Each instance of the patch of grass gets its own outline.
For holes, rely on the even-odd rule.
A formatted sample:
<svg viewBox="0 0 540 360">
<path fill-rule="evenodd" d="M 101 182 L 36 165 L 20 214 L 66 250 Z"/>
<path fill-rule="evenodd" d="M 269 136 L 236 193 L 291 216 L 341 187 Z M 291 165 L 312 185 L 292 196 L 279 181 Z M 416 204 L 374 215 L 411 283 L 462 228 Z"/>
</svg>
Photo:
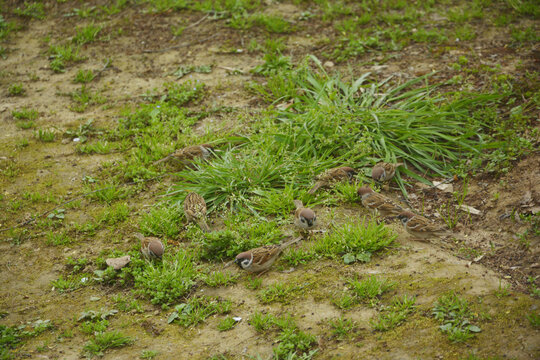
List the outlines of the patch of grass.
<svg viewBox="0 0 540 360">
<path fill-rule="evenodd" d="M 35 120 L 38 118 L 39 114 L 37 110 L 33 109 L 25 108 L 23 108 L 19 110 L 15 110 L 11 113 L 14 118 L 20 120 Z"/>
<path fill-rule="evenodd" d="M 204 260 L 217 261 L 221 259 L 231 259 L 241 252 L 264 245 L 278 243 L 282 237 L 281 231 L 276 223 L 272 221 L 256 220 L 248 214 L 231 215 L 225 221 L 226 229 L 209 233 L 202 234 L 200 239 L 193 240 L 200 246 L 200 257 Z M 245 220 L 252 219 L 249 221 Z"/>
<path fill-rule="evenodd" d="M 90 184 L 85 187 L 85 192 L 96 191 L 87 196 L 88 198 L 109 204 L 110 205 L 113 201 L 120 200 L 126 198 L 129 194 L 129 190 L 121 187 L 120 185 L 112 183 L 105 183 L 101 186 L 98 184 Z"/>
<path fill-rule="evenodd" d="M 367 303 L 371 306 L 375 306 L 383 294 L 393 289 L 396 283 L 385 279 L 379 279 L 374 274 L 362 280 L 357 279 L 347 279 L 347 286 L 349 291 L 343 293 L 340 297 L 333 300 L 333 303 L 338 307 L 342 309 L 347 309 L 359 303 Z"/>
<path fill-rule="evenodd" d="M 92 335 L 97 333 L 101 333 L 105 331 L 109 325 L 109 321 L 105 319 L 98 319 L 94 321 L 85 321 L 80 324 L 79 329 L 82 333 L 88 335 Z"/>
<path fill-rule="evenodd" d="M 142 306 L 137 299 L 130 299 L 121 295 L 116 295 L 118 296 L 112 298 L 115 303 L 115 307 L 120 311 L 127 312 L 135 312 L 140 313 L 144 312 L 144 310 Z"/>
<path fill-rule="evenodd" d="M 35 1 L 29 2 L 24 1 L 24 8 L 17 7 L 17 8 L 13 10 L 13 13 L 20 16 L 41 20 L 45 18 L 44 3 Z"/>
<path fill-rule="evenodd" d="M 193 287 L 197 273 L 193 265 L 191 256 L 187 250 L 181 249 L 175 254 L 165 253 L 161 262 L 155 263 L 149 263 L 142 269 L 133 270 L 133 276 L 137 293 L 147 296 L 153 304 L 158 304 L 165 308 L 170 304 L 188 295 Z"/>
<path fill-rule="evenodd" d="M 290 70 L 292 66 L 291 62 L 291 58 L 283 55 L 278 51 L 276 52 L 268 52 L 263 56 L 264 63 L 255 67 L 252 71 L 253 73 L 265 76 L 275 75 L 280 72 L 286 70 Z"/>
<path fill-rule="evenodd" d="M 97 333 L 89 342 L 84 345 L 83 350 L 85 353 L 91 356 L 102 356 L 107 349 L 124 347 L 132 344 L 134 340 L 118 331 L 112 331 L 108 332 Z"/>
<path fill-rule="evenodd" d="M 380 279 L 373 275 L 361 280 L 355 279 L 351 279 L 347 281 L 347 285 L 358 300 L 364 302 L 368 301 L 372 301 L 380 297 L 381 295 L 390 290 L 395 286 L 394 282 L 384 279 Z"/>
<path fill-rule="evenodd" d="M 80 48 L 79 46 L 75 46 L 71 44 L 64 45 L 51 45 L 48 51 L 49 55 L 52 59 L 50 63 L 51 70 L 57 73 L 65 72 L 65 68 L 68 63 L 76 62 L 84 60 L 86 58 L 79 54 Z"/>
<path fill-rule="evenodd" d="M 108 225 L 114 225 L 123 222 L 127 219 L 129 215 L 131 210 L 127 203 L 118 203 L 104 209 L 97 217 L 97 221 L 100 223 L 104 223 Z"/>
<path fill-rule="evenodd" d="M 81 113 L 85 111 L 89 106 L 98 104 L 102 104 L 106 102 L 106 98 L 101 95 L 99 91 L 93 92 L 86 87 L 86 85 L 82 85 L 80 89 L 70 93 L 69 95 L 75 104 L 70 106 L 70 110 Z"/>
<path fill-rule="evenodd" d="M 460 342 L 464 342 L 474 337 L 476 333 L 480 332 L 481 330 L 478 326 L 471 324 L 471 318 L 474 316 L 470 310 L 468 302 L 460 297 L 454 292 L 450 292 L 440 296 L 434 306 L 432 312 L 434 316 L 442 325 L 439 327 L 442 332 L 448 335 L 449 340 L 456 343 Z"/>
<path fill-rule="evenodd" d="M 254 327 L 256 331 L 260 332 L 264 332 L 269 330 L 274 325 L 275 317 L 271 314 L 263 314 L 259 312 L 255 312 L 250 318 L 249 323 Z"/>
<path fill-rule="evenodd" d="M 177 323 L 184 327 L 194 326 L 203 321 L 208 317 L 215 314 L 226 314 L 230 312 L 232 305 L 230 301 L 210 297 L 203 296 L 199 297 L 195 297 L 191 298 L 186 302 L 179 305 L 175 306 L 175 311 L 168 317 L 168 323 Z"/>
<path fill-rule="evenodd" d="M 415 306 L 416 298 L 405 295 L 401 297 L 394 297 L 391 306 L 384 308 L 383 312 L 379 314 L 378 320 L 371 322 L 374 329 L 378 331 L 387 331 L 392 329 L 403 323 L 409 314 L 415 310 Z"/>
<path fill-rule="evenodd" d="M 179 233 L 180 224 L 181 224 L 184 217 L 181 207 L 175 204 L 162 204 L 154 207 L 147 213 L 142 216 L 139 225 L 140 229 L 143 233 L 159 237 L 161 236 L 172 239 L 176 238 Z"/>
<path fill-rule="evenodd" d="M 278 340 L 279 344 L 275 347 L 273 349 L 274 358 L 279 360 L 282 359 L 292 359 L 296 358 L 309 360 L 316 354 L 317 350 L 312 350 L 313 346 L 318 343 L 315 336 L 297 329 L 287 328 L 280 333 Z"/>
<path fill-rule="evenodd" d="M 262 280 L 260 277 L 252 276 L 250 277 L 249 277 L 246 284 L 245 285 L 246 288 L 251 290 L 255 290 L 259 289 L 262 285 Z"/>
<path fill-rule="evenodd" d="M 531 326 L 536 329 L 540 329 L 540 313 L 537 313 L 533 312 L 529 314 L 528 313 L 527 318 Z"/>
<path fill-rule="evenodd" d="M 328 321 L 331 329 L 331 336 L 341 341 L 341 340 L 350 339 L 355 336 L 355 331 L 359 328 L 358 324 L 354 321 L 350 319 L 346 319 L 342 317 L 336 319 Z"/>
<path fill-rule="evenodd" d="M 47 245 L 61 246 L 65 246 L 71 244 L 75 240 L 71 239 L 65 232 L 56 233 L 50 232 L 47 235 Z"/>
<path fill-rule="evenodd" d="M 260 26 L 265 28 L 268 32 L 282 34 L 286 33 L 290 33 L 294 31 L 294 27 L 289 22 L 282 18 L 278 16 L 267 15 L 263 14 L 259 14 L 252 17 L 253 23 Z"/>
<path fill-rule="evenodd" d="M 534 28 L 533 26 L 531 26 L 524 28 L 520 28 L 512 27 L 511 30 L 511 37 L 514 41 L 515 42 L 519 44 L 523 44 L 528 42 L 532 42 L 531 43 L 540 41 L 540 36 Z"/>
<path fill-rule="evenodd" d="M 280 259 L 289 265 L 295 267 L 301 264 L 305 264 L 310 261 L 316 258 L 316 256 L 312 249 L 294 248 L 290 248 L 282 255 L 281 255 Z"/>
<path fill-rule="evenodd" d="M 222 319 L 218 325 L 218 327 L 217 327 L 219 331 L 226 331 L 230 330 L 235 327 L 237 323 L 234 319 L 230 317 L 225 317 L 227 318 Z"/>
<path fill-rule="evenodd" d="M 16 122 L 16 126 L 21 129 L 25 130 L 34 128 L 36 124 L 35 123 L 35 122 L 31 120 L 29 121 L 18 121 Z"/>
<path fill-rule="evenodd" d="M 51 130 L 45 129 L 39 129 L 34 133 L 35 138 L 42 142 L 52 142 L 55 140 L 56 134 L 54 130 L 50 129 Z"/>
<path fill-rule="evenodd" d="M 196 101 L 202 98 L 204 94 L 205 84 L 197 80 L 195 81 L 187 81 L 181 84 L 170 82 L 166 83 L 163 85 L 165 89 L 166 93 L 163 100 L 173 105 L 179 107 L 183 106 L 191 102 Z"/>
<path fill-rule="evenodd" d="M 425 28 L 421 28 L 412 33 L 411 37 L 414 41 L 418 42 L 435 43 L 440 44 L 444 43 L 448 41 L 448 39 L 443 29 L 433 29 L 429 30 Z"/>
<path fill-rule="evenodd" d="M 15 326 L 12 327 L 4 325 L 0 325 L 0 359 L 13 359 L 13 354 L 8 350 L 15 348 L 23 343 L 27 339 L 38 335 L 54 327 L 50 320 L 36 320 L 35 322 L 31 322 L 27 324 L 15 327 Z M 32 329 L 27 329 L 29 327 Z"/>
<path fill-rule="evenodd" d="M 369 220 L 364 217 L 360 222 L 350 221 L 335 228 L 329 233 L 315 242 L 313 249 L 319 255 L 330 258 L 343 257 L 345 263 L 349 264 L 356 261 L 369 262 L 372 254 L 391 246 L 398 236 L 383 224 L 379 224 L 374 220 Z"/>
<path fill-rule="evenodd" d="M 87 70 L 79 69 L 74 79 L 74 82 L 77 83 L 86 84 L 92 81 L 95 77 L 92 70 L 91 69 Z"/>
<path fill-rule="evenodd" d="M 286 304 L 303 289 L 295 284 L 285 283 L 276 283 L 271 285 L 270 285 L 260 291 L 257 295 L 262 304 L 267 304 L 277 302 Z"/>
<path fill-rule="evenodd" d="M 70 275 L 65 278 L 61 276 L 58 279 L 51 281 L 51 285 L 54 289 L 60 293 L 70 292 L 75 290 L 90 283 L 90 279 L 89 274 L 82 273 L 75 275 Z"/>
<path fill-rule="evenodd" d="M 238 273 L 236 275 L 229 272 L 213 271 L 210 273 L 203 276 L 202 275 L 202 279 L 207 286 L 213 287 L 228 286 L 236 283 L 239 277 Z"/>
<path fill-rule="evenodd" d="M 21 96 L 25 95 L 26 91 L 24 88 L 22 83 L 13 83 L 15 84 L 11 84 L 8 88 L 8 95 L 11 96 Z"/>
<path fill-rule="evenodd" d="M 273 348 L 274 359 L 310 359 L 318 350 L 311 350 L 316 343 L 316 338 L 312 335 L 304 332 L 299 329 L 291 316 L 276 317 L 271 314 L 263 314 L 259 312 L 255 312 L 250 318 L 249 323 L 259 332 L 267 332 L 276 328 L 280 331 L 277 339 L 278 345 Z"/>
<path fill-rule="evenodd" d="M 2 15 L 0 13 L 0 40 L 2 40 L 7 39 L 9 35 L 12 31 L 16 30 L 16 25 L 15 23 L 10 21 L 6 21 Z"/>
<path fill-rule="evenodd" d="M 77 45 L 81 46 L 94 41 L 99 33 L 102 30 L 102 26 L 98 25 L 91 24 L 84 27 L 76 28 L 76 35 L 72 38 L 72 42 Z"/>
<path fill-rule="evenodd" d="M 154 359 L 159 353 L 158 351 L 152 350 L 144 350 L 140 353 L 142 354 L 138 357 L 141 359 Z"/>
<path fill-rule="evenodd" d="M 85 144 L 81 144 L 77 145 L 76 150 L 79 154 L 106 154 L 110 153 L 115 149 L 115 145 L 107 141 L 98 141 L 91 143 Z"/>
</svg>

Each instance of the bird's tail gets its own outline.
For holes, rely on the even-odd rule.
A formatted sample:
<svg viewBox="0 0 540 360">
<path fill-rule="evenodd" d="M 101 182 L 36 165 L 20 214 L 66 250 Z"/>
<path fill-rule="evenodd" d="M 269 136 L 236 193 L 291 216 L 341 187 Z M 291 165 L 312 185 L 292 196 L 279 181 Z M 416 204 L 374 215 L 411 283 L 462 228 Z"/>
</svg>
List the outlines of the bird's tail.
<svg viewBox="0 0 540 360">
<path fill-rule="evenodd" d="M 205 219 L 203 218 L 201 218 L 198 222 L 198 224 L 203 231 L 209 233 L 210 231 L 210 229 Z"/>
<path fill-rule="evenodd" d="M 308 191 L 308 194 L 314 194 L 323 184 L 323 182 L 319 182 L 321 181 L 317 182 L 316 182 L 314 186 Z"/>
<path fill-rule="evenodd" d="M 143 234 L 136 232 L 138 233 L 134 233 L 133 236 L 142 241 L 145 239 L 143 238 L 145 238 Z"/>
<path fill-rule="evenodd" d="M 173 155 L 171 154 L 163 158 L 154 162 L 153 165 L 157 165 L 166 161 Z"/>
<path fill-rule="evenodd" d="M 283 249 L 303 239 L 301 236 L 287 242 L 281 244 L 280 247 Z"/>
<path fill-rule="evenodd" d="M 302 201 L 298 200 L 293 200 L 294 206 L 295 204 L 296 209 L 304 207 L 303 206 L 303 205 Z"/>
</svg>

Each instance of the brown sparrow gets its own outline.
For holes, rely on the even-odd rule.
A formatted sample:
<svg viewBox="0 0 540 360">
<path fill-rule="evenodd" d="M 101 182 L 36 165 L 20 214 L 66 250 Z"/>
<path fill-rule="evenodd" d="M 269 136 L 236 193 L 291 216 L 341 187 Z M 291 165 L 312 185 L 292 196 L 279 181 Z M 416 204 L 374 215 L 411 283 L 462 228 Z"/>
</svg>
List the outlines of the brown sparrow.
<svg viewBox="0 0 540 360">
<path fill-rule="evenodd" d="M 396 168 L 403 165 L 403 163 L 392 163 L 380 162 L 375 165 L 372 170 L 372 177 L 375 181 L 380 182 L 386 182 L 393 178 L 395 174 Z"/>
<path fill-rule="evenodd" d="M 154 259 L 161 259 L 163 255 L 164 251 L 164 247 L 162 242 L 156 237 L 146 237 L 140 233 L 135 233 L 134 236 L 138 238 L 141 242 L 141 251 L 145 258 L 149 260 Z"/>
<path fill-rule="evenodd" d="M 374 213 L 378 212 L 381 216 L 389 216 L 391 215 L 396 216 L 403 212 L 403 208 L 395 203 L 393 200 L 381 194 L 376 192 L 372 189 L 366 186 L 361 187 L 356 191 L 361 198 L 362 205 L 367 208 Z"/>
<path fill-rule="evenodd" d="M 350 167 L 344 166 L 345 167 L 340 167 L 329 169 L 320 174 L 315 178 L 316 182 L 312 188 L 308 192 L 309 194 L 313 194 L 320 188 L 328 187 L 336 183 L 341 181 L 346 180 L 350 181 L 356 174 L 356 170 Z"/>
<path fill-rule="evenodd" d="M 428 219 L 420 215 L 415 214 L 410 211 L 403 211 L 397 216 L 402 222 L 407 232 L 417 238 L 423 240 L 428 239 L 434 237 L 442 236 L 451 234 L 450 232 L 436 224 L 432 222 Z"/>
<path fill-rule="evenodd" d="M 286 243 L 273 245 L 267 245 L 243 252 L 237 255 L 234 262 L 243 269 L 250 272 L 257 273 L 263 272 L 269 269 L 281 253 L 285 248 L 302 239 L 301 236 Z"/>
<path fill-rule="evenodd" d="M 295 203 L 296 208 L 294 216 L 294 224 L 301 229 L 306 230 L 313 228 L 316 224 L 316 216 L 313 210 L 303 207 L 303 203 L 299 200 L 294 200 L 294 205 Z"/>
<path fill-rule="evenodd" d="M 197 158 L 207 159 L 212 155 L 211 150 L 213 150 L 212 146 L 208 144 L 203 144 L 199 145 L 188 146 L 177 150 L 164 158 L 154 162 L 154 165 L 164 162 L 172 158 L 178 160 L 182 163 L 185 164 L 190 162 Z"/>
<path fill-rule="evenodd" d="M 188 222 L 194 222 L 198 224 L 204 232 L 211 232 L 206 222 L 206 214 L 207 210 L 206 203 L 203 197 L 198 194 L 194 192 L 190 192 L 186 197 L 183 204 L 184 213 Z"/>
</svg>

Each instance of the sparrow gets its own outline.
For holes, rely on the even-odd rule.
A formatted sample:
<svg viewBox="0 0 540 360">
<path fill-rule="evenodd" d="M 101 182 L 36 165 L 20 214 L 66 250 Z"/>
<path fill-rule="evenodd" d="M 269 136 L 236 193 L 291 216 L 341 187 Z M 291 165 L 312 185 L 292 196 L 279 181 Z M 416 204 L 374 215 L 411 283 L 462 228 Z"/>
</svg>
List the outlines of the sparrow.
<svg viewBox="0 0 540 360">
<path fill-rule="evenodd" d="M 376 192 L 372 189 L 366 186 L 360 187 L 357 191 L 357 193 L 361 198 L 362 205 L 373 213 L 378 213 L 383 216 L 389 216 L 391 215 L 396 216 L 404 211 L 402 207 L 397 204 L 391 199 L 381 194 Z"/>
<path fill-rule="evenodd" d="M 200 226 L 202 230 L 206 232 L 211 232 L 206 222 L 206 214 L 207 210 L 206 203 L 203 197 L 198 194 L 194 192 L 190 192 L 186 197 L 183 204 L 184 213 L 188 222 L 192 222 L 196 223 Z"/>
<path fill-rule="evenodd" d="M 234 261 L 237 265 L 248 272 L 259 273 L 266 271 L 271 267 L 280 254 L 285 248 L 302 239 L 302 237 L 299 237 L 283 244 L 267 245 L 243 252 L 237 255 Z"/>
<path fill-rule="evenodd" d="M 162 242 L 156 237 L 146 237 L 140 233 L 135 233 L 134 236 L 138 238 L 141 242 L 141 251 L 145 258 L 149 260 L 154 259 L 161 259 L 163 255 L 164 251 L 164 247 Z"/>
<path fill-rule="evenodd" d="M 329 169 L 320 174 L 315 178 L 316 182 L 312 188 L 308 192 L 309 194 L 313 194 L 320 188 L 328 187 L 336 183 L 341 181 L 346 180 L 350 181 L 356 174 L 356 170 L 350 167 L 344 166 L 345 167 L 340 167 Z"/>
<path fill-rule="evenodd" d="M 313 228 L 316 224 L 316 216 L 313 210 L 303 207 L 303 203 L 299 200 L 294 200 L 294 205 L 295 203 L 296 208 L 294 216 L 294 224 L 301 229 L 306 230 Z"/>
<path fill-rule="evenodd" d="M 420 215 L 415 214 L 410 211 L 404 211 L 397 215 L 397 218 L 401 220 L 407 232 L 417 238 L 423 240 L 428 239 L 433 237 L 437 237 L 451 234 L 450 232 L 436 224 L 432 222 L 428 219 Z"/>
<path fill-rule="evenodd" d="M 372 177 L 374 181 L 381 182 L 386 182 L 393 178 L 395 174 L 396 168 L 403 165 L 403 163 L 392 163 L 380 162 L 375 165 L 372 170 Z"/>
<path fill-rule="evenodd" d="M 191 162 L 196 158 L 200 158 L 205 159 L 209 158 L 212 154 L 213 147 L 208 144 L 202 144 L 196 145 L 189 146 L 179 149 L 162 159 L 158 160 L 153 163 L 155 165 L 166 161 L 172 158 L 176 159 L 185 164 Z"/>
</svg>

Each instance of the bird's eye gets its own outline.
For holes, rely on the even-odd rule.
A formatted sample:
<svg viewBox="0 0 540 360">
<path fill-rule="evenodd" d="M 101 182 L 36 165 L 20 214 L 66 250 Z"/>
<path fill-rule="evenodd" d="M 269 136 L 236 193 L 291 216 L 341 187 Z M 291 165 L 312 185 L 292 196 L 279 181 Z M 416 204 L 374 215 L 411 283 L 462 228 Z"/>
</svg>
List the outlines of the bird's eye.
<svg viewBox="0 0 540 360">
<path fill-rule="evenodd" d="M 302 217 L 301 216 L 300 221 L 303 223 L 305 223 L 305 219 Z"/>
</svg>

